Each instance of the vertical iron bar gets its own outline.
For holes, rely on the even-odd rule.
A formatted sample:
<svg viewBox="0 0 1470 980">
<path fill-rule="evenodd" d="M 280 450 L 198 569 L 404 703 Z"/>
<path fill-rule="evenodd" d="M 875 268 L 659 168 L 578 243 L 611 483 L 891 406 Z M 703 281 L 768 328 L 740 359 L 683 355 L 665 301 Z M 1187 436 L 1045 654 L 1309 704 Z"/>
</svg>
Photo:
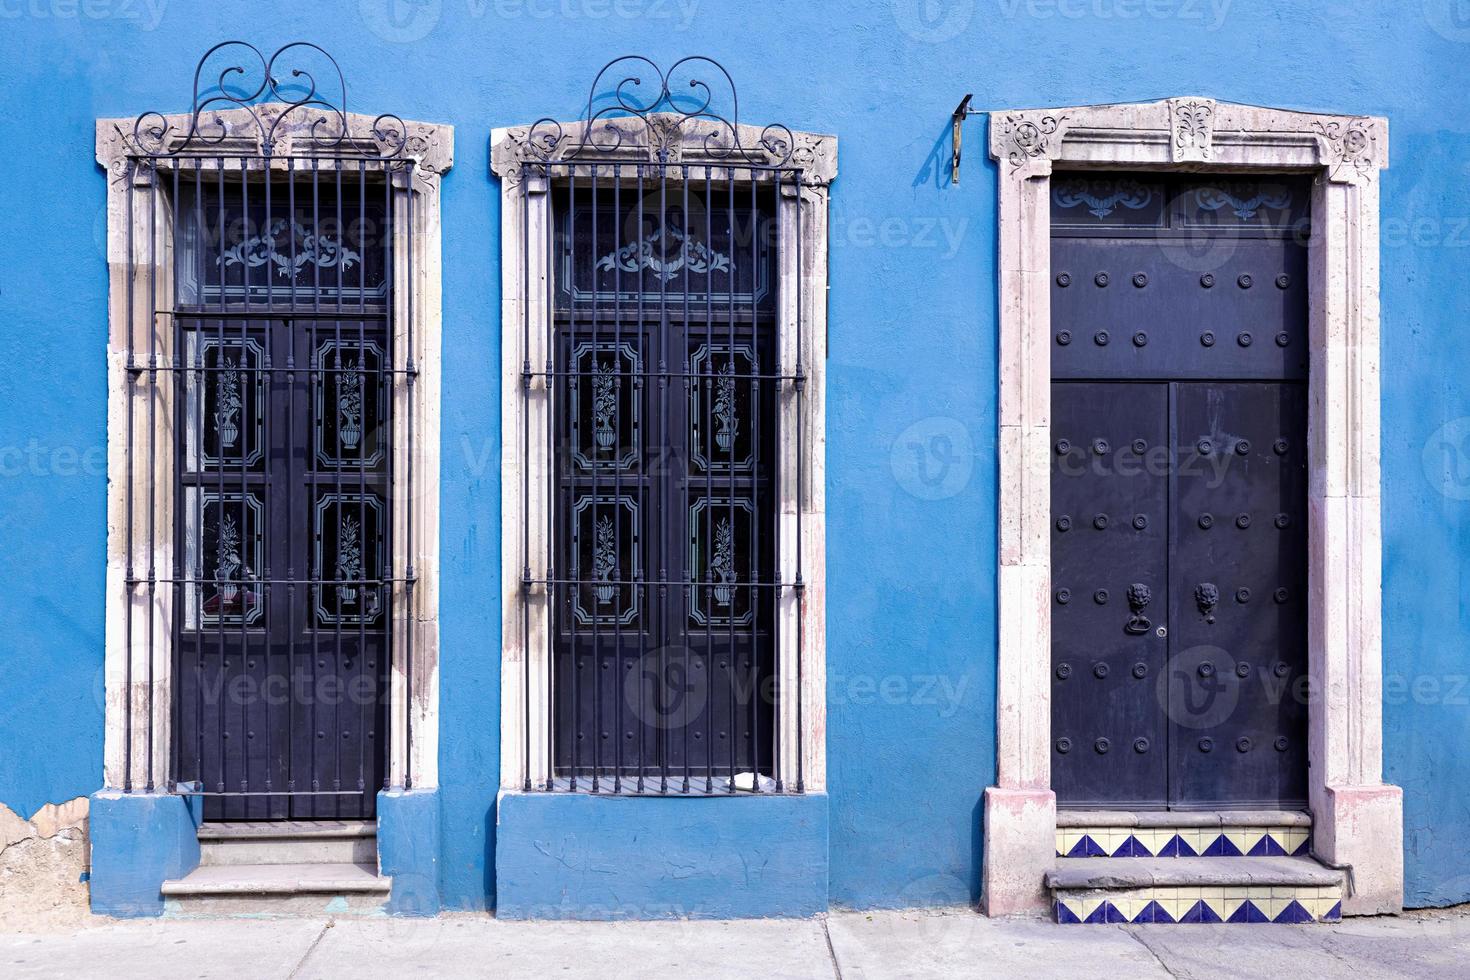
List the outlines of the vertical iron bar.
<svg viewBox="0 0 1470 980">
<path fill-rule="evenodd" d="M 337 681 L 339 694 L 333 705 L 333 791 L 340 792 L 342 748 L 340 737 L 343 733 L 341 721 L 341 673 L 344 661 L 342 638 L 343 613 L 342 602 L 345 574 L 340 571 L 340 560 L 333 576 L 340 582 L 336 587 L 332 675 Z M 335 380 L 335 392 L 340 395 L 345 376 L 342 342 L 342 264 L 340 260 L 336 263 L 337 285 L 335 304 L 337 316 L 333 321 L 334 367 L 331 377 Z M 336 541 L 339 557 L 344 537 L 344 511 L 345 497 L 343 481 L 344 460 L 340 454 L 342 444 L 339 437 L 332 474 L 338 526 Z M 334 165 L 336 221 L 340 245 L 346 246 L 340 237 L 342 225 L 342 169 L 339 163 Z M 357 497 L 359 526 L 364 522 L 366 507 L 366 489 L 359 484 Z M 336 794 L 332 798 L 334 816 L 341 817 L 342 797 Z M 330 389 L 324 387 L 322 391 L 323 415 L 327 407 L 327 393 Z M 314 331 L 310 340 L 315 351 L 321 346 Z M 325 419 L 312 419 L 313 424 L 321 424 L 325 436 Z M 320 464 L 319 453 L 314 453 L 313 467 Z M 312 232 L 320 237 L 322 232 L 319 223 Z M 308 419 L 315 411 L 314 406 L 308 405 Z M 360 362 L 362 351 L 359 347 L 358 356 Z"/>
<path fill-rule="evenodd" d="M 136 602 L 134 547 L 135 516 L 134 497 L 134 450 L 136 386 L 136 356 L 134 283 L 136 270 L 134 201 L 139 163 L 130 159 L 128 167 L 127 199 L 128 247 L 127 291 L 126 390 L 127 414 L 125 502 L 126 510 L 126 578 L 124 691 L 125 728 L 123 790 L 132 793 L 133 694 L 132 687 L 133 635 L 133 608 Z"/>
<path fill-rule="evenodd" d="M 614 651 L 612 688 L 616 712 L 616 723 L 613 731 L 614 755 L 613 793 L 621 793 L 623 762 L 622 744 L 626 686 L 622 683 L 624 654 L 620 631 Z M 622 226 L 621 205 L 621 165 L 613 164 L 613 230 L 614 312 L 615 336 L 620 342 L 622 327 L 622 268 L 615 258 L 619 247 L 619 230 Z M 634 479 L 638 481 L 638 505 L 630 531 L 637 542 L 639 526 L 645 526 L 641 491 L 647 455 L 644 451 L 647 432 L 644 426 L 640 432 Z M 647 607 L 642 603 L 640 586 L 635 584 L 628 591 L 638 614 L 634 621 L 635 633 L 641 637 L 648 627 Z M 648 352 L 641 323 L 635 325 L 634 347 L 639 353 L 637 362 L 641 369 L 646 369 Z M 641 399 L 647 389 L 640 379 L 634 379 L 630 371 L 629 383 L 636 388 L 630 402 L 639 406 L 640 421 L 642 417 Z M 641 564 L 635 561 L 630 577 L 637 584 L 642 581 Z M 621 529 L 619 521 L 615 526 L 615 548 L 621 557 Z M 621 490 L 620 471 L 615 483 L 619 497 Z M 646 561 L 647 543 L 644 539 L 643 557 Z"/>
<path fill-rule="evenodd" d="M 796 230 L 797 256 L 795 282 L 797 305 L 797 359 L 795 377 L 797 401 L 796 424 L 797 455 L 796 534 L 795 538 L 797 619 L 796 667 L 797 690 L 796 695 L 796 792 L 804 793 L 804 758 L 802 723 L 803 701 L 803 661 L 805 606 L 804 584 L 802 572 L 803 534 L 803 511 L 805 506 L 804 403 L 805 372 L 804 365 L 804 305 L 804 260 L 802 234 L 802 185 L 804 181 L 801 170 L 796 172 Z"/>
<path fill-rule="evenodd" d="M 573 585 L 572 608 L 568 614 L 571 703 L 569 733 L 571 763 L 569 788 L 573 793 L 577 790 L 578 736 L 581 725 L 580 712 L 579 658 L 576 609 L 583 593 L 580 547 L 576 547 L 577 535 L 574 531 L 569 555 Z M 564 414 L 570 406 L 571 385 L 581 388 L 582 377 L 577 367 L 577 310 L 569 302 L 568 357 L 566 368 L 568 375 L 562 401 Z M 576 167 L 574 162 L 568 169 L 568 218 L 566 242 L 572 279 L 576 269 Z M 552 484 L 554 494 L 558 495 L 564 483 L 575 514 L 575 470 L 568 453 L 553 453 L 548 462 L 557 472 Z M 594 450 L 590 468 L 592 480 L 591 495 L 594 565 L 596 546 L 596 526 L 600 507 L 599 496 L 598 463 Z M 596 316 L 594 303 L 590 357 L 595 369 L 598 360 Z M 595 658 L 599 640 L 598 613 L 595 604 L 592 613 L 592 651 Z M 553 218 L 548 229 L 548 238 L 555 243 L 555 209 L 551 208 Z M 555 430 L 555 419 L 548 416 L 548 429 Z M 554 664 L 556 643 L 554 637 L 550 645 Z M 549 318 L 555 320 L 554 305 L 548 307 Z M 548 373 L 548 389 L 554 384 L 554 377 Z M 574 530 L 578 519 L 573 515 L 572 523 Z M 555 702 L 552 701 L 554 729 Z M 556 293 L 554 288 L 551 295 L 554 304 Z M 575 423 L 568 415 L 569 427 Z M 549 539 L 555 539 L 554 530 Z"/>
<path fill-rule="evenodd" d="M 623 587 L 621 583 L 623 576 L 621 560 L 621 469 L 623 430 L 629 421 L 621 416 L 622 383 L 620 329 L 615 323 L 612 362 L 616 372 L 613 379 L 617 424 L 614 428 L 613 446 L 614 490 L 614 566 L 610 576 L 619 582 L 614 591 L 613 646 L 615 651 L 620 647 Z M 598 295 L 597 269 L 599 200 L 598 166 L 595 160 L 591 166 L 590 188 L 591 202 L 590 270 L 591 304 L 594 328 L 593 349 L 595 358 L 601 312 Z M 593 757 L 591 791 L 598 793 L 601 765 L 601 673 L 599 667 L 603 653 L 602 647 L 594 641 L 591 660 L 592 668 L 593 725 L 592 730 Z M 569 297 L 575 281 L 576 267 L 573 261 L 567 283 Z M 571 220 L 567 226 L 574 240 L 575 221 Z M 595 444 L 595 401 L 593 440 Z M 580 412 L 573 424 L 580 424 Z"/>
<path fill-rule="evenodd" d="M 295 532 L 296 507 L 286 507 L 287 613 L 286 617 L 287 637 L 286 666 L 288 694 L 287 759 L 286 785 L 288 794 L 296 792 L 296 700 L 298 691 L 296 682 L 297 633 L 295 629 L 297 536 Z M 267 327 L 276 338 L 285 337 L 287 343 L 285 384 L 287 419 L 285 426 L 287 440 L 286 471 L 287 477 L 286 496 L 295 499 L 296 477 L 294 473 L 295 447 L 294 402 L 296 389 L 295 360 L 295 321 L 283 321 L 280 328 L 271 320 Z M 288 157 L 286 162 L 288 205 L 288 223 L 296 221 L 294 158 Z M 276 378 L 273 372 L 267 379 L 265 401 L 261 413 L 268 416 L 274 409 L 273 403 L 277 389 Z M 303 628 L 307 626 L 306 617 L 315 616 L 315 585 L 308 585 L 305 590 L 308 607 L 303 616 Z M 308 499 L 306 512 L 303 516 L 303 533 L 308 542 L 312 537 L 310 514 L 314 513 L 315 502 Z M 295 816 L 298 803 L 293 795 L 288 795 L 285 808 L 287 817 Z M 296 308 L 295 280 L 293 275 L 288 308 Z M 308 579 L 312 577 L 309 545 L 305 564 Z M 292 234 L 293 266 L 294 270 L 294 230 Z M 268 458 L 265 464 L 269 473 L 270 466 Z"/>
<path fill-rule="evenodd" d="M 779 583 L 760 594 L 761 609 L 769 609 L 770 667 L 775 695 L 773 706 L 772 765 L 776 794 L 785 793 L 781 755 L 785 742 L 781 718 L 783 698 L 789 695 L 783 690 L 779 638 Z M 772 212 L 774 224 L 773 245 L 767 256 L 774 274 L 771 358 L 776 374 L 780 375 L 780 311 L 785 298 L 780 272 L 781 264 L 782 195 L 784 190 L 784 172 L 778 169 L 774 173 Z M 776 473 L 768 489 L 772 500 L 777 502 L 771 526 L 773 544 L 769 577 L 761 566 L 757 566 L 763 579 L 780 583 L 779 543 L 780 531 L 779 481 L 780 383 L 777 379 L 769 386 L 776 396 L 767 422 L 776 438 L 774 457 Z M 754 474 L 756 490 L 766 475 L 760 464 L 760 445 L 763 433 L 757 432 L 753 434 Z M 761 404 L 760 371 L 757 367 L 752 398 L 758 412 Z M 756 631 L 758 637 L 761 617 L 759 609 L 755 615 Z M 752 509 L 757 516 L 761 513 L 758 505 Z M 798 690 L 795 695 L 799 701 L 801 695 Z"/>
<path fill-rule="evenodd" d="M 397 381 L 396 366 L 397 318 L 393 303 L 393 282 L 396 271 L 394 239 L 392 162 L 385 159 L 382 163 L 384 214 L 383 242 L 384 316 L 384 341 L 388 395 L 383 405 L 385 430 L 388 434 L 385 448 L 386 483 L 389 495 L 395 493 L 398 464 L 396 459 L 397 443 L 395 438 Z M 395 611 L 399 612 L 396 562 L 397 548 L 392 536 L 394 521 L 390 518 L 388 539 L 385 545 L 385 557 L 392 579 L 389 605 L 385 612 L 385 651 L 378 665 L 375 713 L 384 729 L 375 751 L 375 764 L 383 765 L 383 786 L 390 789 L 392 782 L 392 755 L 397 733 L 393 725 L 392 666 L 397 649 L 395 642 Z"/>
<path fill-rule="evenodd" d="M 554 205 L 552 182 L 553 167 L 548 163 L 544 193 L 546 197 L 544 245 L 544 314 L 545 322 L 544 355 L 546 404 L 543 417 L 546 431 L 545 457 L 547 497 L 553 502 L 556 498 L 557 476 L 555 466 L 555 366 Z M 558 591 L 555 585 L 555 535 L 553 531 L 546 535 L 546 566 L 548 582 L 547 633 L 544 650 L 547 683 L 544 704 L 548 721 L 543 734 L 547 768 L 543 791 L 554 790 L 556 737 L 555 710 L 557 692 L 554 665 L 557 630 L 557 605 Z M 575 621 L 575 611 L 569 611 L 569 620 Z"/>
<path fill-rule="evenodd" d="M 226 748 L 226 728 L 228 715 L 225 692 L 229 689 L 228 679 L 225 675 L 225 615 L 222 590 L 217 585 L 217 605 L 215 628 L 218 651 L 218 670 L 220 674 L 217 739 L 219 756 L 218 792 L 224 792 L 229 784 L 229 775 Z M 218 317 L 215 324 L 216 344 L 216 363 L 223 348 L 227 303 L 224 268 L 222 264 Z M 224 514 L 224 467 L 217 453 L 214 469 L 216 488 L 216 519 L 222 529 Z M 219 160 L 219 189 L 218 194 L 219 224 L 222 236 L 226 221 L 226 183 L 225 178 L 226 158 L 222 156 Z M 204 492 L 201 480 L 200 496 L 201 500 L 199 534 L 201 580 L 205 561 L 203 552 L 205 507 L 203 502 Z M 243 239 L 249 239 L 249 216 L 241 213 L 241 231 Z M 242 278 L 248 288 L 248 266 L 242 265 Z M 203 604 L 203 581 L 200 585 L 201 607 Z M 206 372 L 205 379 L 207 385 L 209 376 Z"/>
<path fill-rule="evenodd" d="M 194 556 L 186 550 L 191 547 L 187 532 L 188 522 L 183 522 L 182 533 L 177 536 L 179 551 L 184 552 L 190 580 L 185 592 L 193 608 L 188 616 L 181 618 L 176 612 L 176 621 L 182 623 L 192 621 L 195 628 L 191 640 L 196 652 L 196 676 L 194 685 L 195 719 L 196 783 L 200 790 L 205 790 L 204 745 L 204 712 L 205 670 L 203 630 L 202 572 L 203 509 L 201 480 L 203 475 L 205 380 L 202 351 L 203 319 L 195 321 L 191 335 L 195 369 L 193 379 L 198 405 L 198 447 L 190 446 L 187 457 L 194 460 L 194 472 L 189 474 L 197 519 L 194 525 L 202 549 L 198 568 Z M 210 236 L 206 235 L 202 184 L 203 158 L 195 168 L 195 210 L 198 235 L 195 306 L 202 311 L 205 306 L 205 260 Z M 181 484 L 176 506 L 181 507 L 188 504 Z M 222 252 L 223 227 L 216 228 Z"/>
<path fill-rule="evenodd" d="M 309 607 L 305 613 L 311 632 L 310 695 L 311 735 L 322 734 L 320 715 L 320 683 L 317 672 L 322 665 L 319 609 L 327 608 L 325 589 L 324 548 L 312 547 L 307 558 L 312 583 L 308 590 Z M 324 392 L 323 360 L 314 343 L 317 321 L 312 319 L 309 326 L 302 328 L 297 320 L 290 323 L 291 357 L 300 345 L 299 332 L 304 332 L 311 342 L 307 344 L 308 380 L 306 395 L 306 405 L 314 405 L 318 392 Z M 303 474 L 309 487 L 311 542 L 316 543 L 323 535 L 325 522 L 316 514 L 320 488 L 320 476 L 310 453 L 303 453 Z M 319 160 L 311 159 L 311 183 L 310 200 L 313 234 L 319 227 Z M 319 765 L 316 743 L 325 739 L 309 737 L 311 789 L 314 793 L 321 790 Z M 313 312 L 320 310 L 320 267 L 313 264 L 313 287 L 311 301 Z M 289 427 L 294 431 L 296 401 L 294 385 L 288 405 Z M 298 268 L 294 232 L 291 236 L 292 248 L 292 269 Z M 305 804 L 314 815 L 316 801 L 312 798 Z M 293 275 L 293 310 L 295 306 L 295 279 Z"/>
<path fill-rule="evenodd" d="M 415 476 L 415 406 L 417 387 L 417 361 L 415 356 L 414 263 L 414 162 L 409 160 L 404 169 L 404 186 L 406 237 L 403 260 L 405 264 L 406 318 L 406 441 L 407 499 L 405 509 L 406 538 L 405 551 L 408 559 L 405 596 L 407 627 L 405 634 L 405 690 L 407 695 L 404 741 L 405 761 L 404 766 L 405 788 L 412 789 L 414 681 L 413 670 L 415 632 L 417 625 L 415 591 L 417 585 L 414 543 Z"/>
<path fill-rule="evenodd" d="M 264 566 L 261 570 L 262 595 L 260 600 L 264 605 L 265 625 L 262 656 L 264 666 L 262 692 L 265 716 L 265 786 L 267 793 L 272 789 L 275 761 L 272 749 L 271 697 L 269 690 L 275 633 L 273 626 L 276 590 L 274 578 L 276 536 L 270 533 L 276 496 L 270 460 L 271 433 L 270 412 L 262 410 L 262 453 L 263 502 L 266 519 L 266 532 L 264 536 Z M 264 331 L 263 358 L 264 378 L 267 389 L 274 386 L 274 374 L 271 370 L 274 340 L 272 323 L 267 319 Z M 268 156 L 263 162 L 264 194 L 265 198 L 264 221 L 269 229 L 273 211 L 271 161 Z M 274 310 L 273 279 L 266 275 L 266 309 Z M 275 816 L 275 799 L 267 795 L 264 799 L 266 819 Z M 240 444 L 243 482 L 248 452 L 243 437 Z M 241 365 L 245 359 L 247 324 L 242 324 Z M 262 375 L 257 371 L 253 378 L 258 382 Z M 291 539 L 288 535 L 286 542 L 289 550 Z"/>
<path fill-rule="evenodd" d="M 750 435 L 752 449 L 751 488 L 748 569 L 748 601 L 751 617 L 751 628 L 747 643 L 751 682 L 751 754 L 752 790 L 760 794 L 760 740 L 762 688 L 761 658 L 758 651 L 760 593 L 755 583 L 759 581 L 757 556 L 760 547 L 759 526 L 759 484 L 758 447 L 760 434 L 757 425 L 760 417 L 755 379 L 751 378 L 749 390 L 752 417 Z M 759 183 L 756 171 L 750 171 L 750 202 L 751 268 L 749 358 L 752 374 L 757 370 L 760 332 L 756 287 L 759 271 Z M 733 513 L 734 489 L 736 485 L 736 464 L 737 438 L 732 434 L 729 464 L 729 475 L 731 484 L 732 536 L 734 528 Z M 736 593 L 732 593 L 731 626 L 732 646 L 735 632 L 734 624 L 736 608 L 733 601 Z M 735 348 L 732 341 L 730 360 L 732 382 L 735 376 Z"/>
<path fill-rule="evenodd" d="M 711 464 L 713 453 L 708 444 L 710 436 L 707 423 L 708 397 L 702 376 L 690 379 L 701 394 L 699 427 L 706 482 L 704 505 L 705 522 L 708 530 L 711 495 Z M 705 713 L 706 793 L 712 793 L 715 747 L 712 727 L 715 708 L 713 698 L 707 697 Z M 712 358 L 713 322 L 713 269 L 706 274 L 705 311 L 703 330 L 706 369 Z M 712 640 L 712 608 L 704 617 L 705 634 L 704 655 L 707 690 L 714 693 L 714 654 Z M 706 247 L 713 249 L 712 224 L 713 199 L 712 176 L 713 167 L 707 164 L 705 168 L 704 199 Z M 695 603 L 700 603 L 698 581 L 699 569 L 692 566 L 693 553 L 692 540 L 698 537 L 698 526 L 691 526 L 685 537 L 694 536 L 688 541 L 681 541 L 680 546 L 686 553 L 691 566 L 688 570 L 689 580 L 694 583 Z M 733 281 L 733 268 L 729 278 Z M 705 540 L 710 540 L 707 532 Z"/>
<path fill-rule="evenodd" d="M 727 208 L 726 221 L 729 232 L 729 248 L 732 259 L 727 301 L 728 356 L 733 367 L 735 336 L 735 297 L 738 278 L 734 259 L 738 240 L 735 201 L 736 170 L 730 166 L 727 170 Z M 738 758 L 737 670 L 733 628 L 733 603 L 727 617 L 726 660 L 730 689 L 730 767 L 728 793 L 735 793 Z M 709 331 L 709 356 L 705 367 L 710 372 L 711 406 L 719 380 L 719 371 L 714 361 L 713 323 Z M 733 502 L 734 497 L 733 474 L 726 469 L 727 517 L 731 531 L 732 551 L 734 539 Z M 715 602 L 713 588 L 715 584 L 711 573 L 711 600 L 709 622 L 713 625 Z M 709 447 L 707 470 L 713 472 L 716 446 Z M 714 528 L 711 522 L 711 532 L 706 538 L 711 554 L 714 549 Z M 707 505 L 708 521 L 713 522 L 714 500 L 710 499 Z"/>
<path fill-rule="evenodd" d="M 679 442 L 683 447 L 682 459 L 672 467 L 679 482 L 680 494 L 679 516 L 676 526 L 682 528 L 687 525 L 689 464 L 689 436 L 692 428 L 689 413 L 690 402 L 690 270 L 687 261 L 683 268 L 683 279 L 681 347 L 678 360 L 682 365 L 684 395 L 680 413 L 684 420 Z M 682 682 L 686 687 L 686 694 L 689 686 L 691 653 L 687 633 L 689 593 L 686 570 L 684 576 L 686 582 L 681 584 L 683 602 L 678 606 L 679 626 L 675 633 L 683 638 L 682 642 L 684 665 Z M 681 704 L 682 753 L 684 770 L 682 792 L 688 794 L 690 790 L 689 730 L 692 722 Z M 680 221 L 682 233 L 687 241 L 691 231 L 689 218 L 689 193 L 690 169 L 685 164 L 681 169 L 682 208 Z"/>
<path fill-rule="evenodd" d="M 530 540 L 530 424 L 529 419 L 532 379 L 530 354 L 530 292 L 529 183 L 532 178 L 532 167 L 528 165 L 522 175 L 521 187 L 522 249 L 521 255 L 523 308 L 522 423 L 522 600 L 521 604 L 522 618 L 523 742 L 523 792 L 531 789 L 530 767 L 531 709 L 530 662 L 530 603 L 531 599 Z M 553 588 L 548 575 L 547 596 L 550 604 Z"/>
<path fill-rule="evenodd" d="M 182 349 L 179 343 L 180 323 L 177 313 L 179 307 L 181 199 L 180 184 L 183 161 L 178 161 L 173 170 L 173 194 L 170 221 L 173 269 L 169 301 L 169 334 L 171 341 L 168 362 L 172 392 L 170 416 L 172 459 L 170 487 L 167 492 L 171 493 L 180 467 L 179 438 L 182 409 L 180 360 Z M 181 754 L 180 745 L 181 729 L 180 664 L 181 652 L 175 627 L 179 611 L 178 550 L 174 546 L 170 552 L 169 587 L 171 620 L 166 626 L 169 646 L 170 686 L 169 712 L 171 721 L 164 778 L 166 791 L 172 792 L 176 787 Z M 173 495 L 170 511 L 173 522 L 177 525 L 178 497 Z M 174 541 L 173 527 L 165 540 Z"/>
<path fill-rule="evenodd" d="M 240 603 L 239 624 L 239 661 L 242 674 L 248 677 L 250 648 L 247 622 L 248 616 L 250 573 L 245 571 L 248 567 L 242 560 L 242 583 L 245 587 L 235 594 Z M 241 711 L 240 752 L 242 773 L 241 792 L 249 792 L 250 768 L 249 741 L 250 723 L 249 716 L 250 698 L 243 693 L 248 687 L 242 684 Z M 239 481 L 242 539 L 249 491 L 245 455 L 242 451 L 240 464 Z M 240 339 L 242 354 L 248 339 L 251 292 L 247 265 L 243 305 L 246 317 L 240 321 Z M 250 158 L 242 156 L 242 209 L 247 218 L 250 212 L 249 180 Z M 253 816 L 250 797 L 240 802 L 247 819 Z M 270 221 L 268 212 L 263 218 L 262 227 L 269 240 Z M 221 472 L 226 468 L 222 446 L 218 461 Z M 269 499 L 262 501 L 268 529 Z M 223 356 L 224 344 L 222 339 L 219 356 Z"/>
<path fill-rule="evenodd" d="M 157 281 L 160 270 L 157 230 L 158 197 L 162 194 L 158 172 L 155 165 L 149 211 L 150 241 L 148 402 L 148 533 L 147 671 L 146 790 L 151 794 L 154 789 L 154 745 L 155 713 L 154 708 L 156 575 L 156 458 L 157 454 L 156 421 L 158 354 L 158 330 Z"/>
<path fill-rule="evenodd" d="M 671 637 L 668 627 L 669 612 L 667 599 L 668 559 L 669 548 L 663 546 L 659 551 L 660 558 L 659 579 L 659 609 L 663 632 L 657 649 L 659 661 L 657 683 L 653 692 L 655 703 L 653 710 L 657 719 L 658 765 L 661 793 L 667 793 L 668 759 L 667 709 L 667 658 L 668 642 Z M 668 479 L 672 469 L 668 456 L 668 448 L 672 445 L 668 408 L 670 331 L 667 303 L 667 279 L 659 276 L 660 370 L 659 390 L 662 439 L 665 451 L 664 475 L 660 481 L 659 490 L 660 512 L 668 498 Z M 661 156 L 659 164 L 659 233 L 667 239 L 667 163 Z M 665 515 L 662 523 L 666 529 L 670 524 Z"/>
<path fill-rule="evenodd" d="M 644 684 L 640 675 L 637 685 L 637 705 L 634 716 L 638 727 L 638 748 L 636 788 L 639 793 L 643 791 L 647 759 L 645 744 Z M 640 162 L 636 166 L 638 222 L 636 235 L 642 236 L 644 212 L 644 165 Z M 636 273 L 638 277 L 637 300 L 637 322 L 646 329 L 643 301 L 644 293 L 641 265 Z M 640 635 L 639 656 L 633 667 L 642 675 L 644 670 L 647 651 L 644 636 Z M 646 515 L 644 487 L 640 485 L 638 514 Z M 649 358 L 644 358 L 645 381 L 648 381 Z M 659 430 L 660 444 L 665 440 L 665 432 Z M 662 628 L 658 636 L 653 638 L 655 642 L 662 642 Z M 658 624 L 661 618 L 655 615 L 651 621 Z M 663 357 L 661 348 L 658 356 Z"/>
<path fill-rule="evenodd" d="M 357 238 L 362 258 L 358 266 L 358 367 L 362 368 L 366 354 L 365 295 L 367 246 L 362 238 L 366 224 L 366 164 L 359 159 L 357 169 L 358 205 Z M 357 813 L 364 816 L 376 809 L 365 798 L 366 784 L 364 771 L 368 729 L 364 708 L 366 685 L 353 684 L 357 721 Z M 368 662 L 366 625 L 368 565 L 364 557 L 361 577 L 364 581 L 360 595 L 358 647 L 356 653 L 357 677 L 364 677 Z M 365 501 L 367 493 L 366 455 L 367 451 L 367 399 L 362 397 L 359 424 L 359 484 Z M 378 372 L 374 385 L 379 412 L 383 403 L 382 374 L 384 354 L 380 350 Z M 365 513 L 360 513 L 359 526 L 360 534 L 359 555 L 367 556 Z M 382 494 L 390 527 L 394 504 L 390 487 Z M 379 548 L 376 579 L 383 579 L 383 562 L 388 553 L 387 548 Z M 364 391 L 367 380 L 365 371 L 359 370 L 358 392 Z M 339 217 L 339 234 L 345 250 L 348 237 Z M 340 262 L 338 308 L 344 305 Z M 378 542 L 384 541 L 383 516 L 379 513 Z M 381 447 L 383 436 L 374 424 L 376 443 Z M 375 587 L 381 597 L 383 586 L 380 580 Z"/>
</svg>

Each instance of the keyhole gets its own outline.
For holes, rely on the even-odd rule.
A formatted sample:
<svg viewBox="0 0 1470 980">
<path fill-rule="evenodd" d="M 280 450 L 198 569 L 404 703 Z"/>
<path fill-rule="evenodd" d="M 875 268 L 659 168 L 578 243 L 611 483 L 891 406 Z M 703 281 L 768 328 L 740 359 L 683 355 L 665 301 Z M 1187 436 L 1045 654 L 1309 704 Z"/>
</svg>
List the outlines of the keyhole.
<svg viewBox="0 0 1470 980">
<path fill-rule="evenodd" d="M 1161 624 L 1155 631 L 1158 637 L 1162 638 L 1167 636 L 1167 628 Z"/>
</svg>

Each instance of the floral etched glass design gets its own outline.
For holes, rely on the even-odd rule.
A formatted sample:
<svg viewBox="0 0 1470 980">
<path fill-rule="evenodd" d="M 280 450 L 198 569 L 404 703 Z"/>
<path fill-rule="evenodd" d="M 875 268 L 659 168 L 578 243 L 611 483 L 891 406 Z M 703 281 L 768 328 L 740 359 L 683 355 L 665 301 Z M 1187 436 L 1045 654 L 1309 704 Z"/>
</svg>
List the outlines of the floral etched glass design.
<svg viewBox="0 0 1470 980">
<path fill-rule="evenodd" d="M 322 342 L 316 353 L 317 366 L 313 374 L 315 398 L 314 424 L 318 465 L 328 469 L 336 467 L 376 469 L 383 465 L 387 422 L 383 414 L 386 397 L 381 348 L 374 340 L 338 340 L 334 338 Z"/>
<path fill-rule="evenodd" d="M 313 546 L 315 571 L 326 581 L 314 590 L 314 604 L 318 621 L 323 626 L 376 624 L 384 611 L 384 586 L 381 581 L 385 575 L 383 539 L 386 513 L 382 500 L 376 495 L 334 492 L 321 494 L 314 509 Z"/>
<path fill-rule="evenodd" d="M 639 505 L 635 495 L 588 494 L 578 498 L 573 509 L 573 574 L 581 583 L 573 599 L 575 620 L 580 625 L 633 626 L 637 623 L 641 590 L 634 585 L 642 546 L 638 517 Z"/>
</svg>

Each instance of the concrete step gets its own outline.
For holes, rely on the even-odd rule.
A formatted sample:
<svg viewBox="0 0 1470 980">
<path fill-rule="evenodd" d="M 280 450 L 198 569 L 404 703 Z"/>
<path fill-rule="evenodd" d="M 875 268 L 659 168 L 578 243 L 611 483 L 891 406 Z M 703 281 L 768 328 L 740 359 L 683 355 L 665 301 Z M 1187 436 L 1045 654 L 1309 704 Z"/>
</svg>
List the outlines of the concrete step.
<svg viewBox="0 0 1470 980">
<path fill-rule="evenodd" d="M 1137 858 L 1125 861 L 1108 858 L 1061 858 L 1044 879 L 1052 896 L 1055 915 L 1059 923 L 1304 922 L 1339 920 L 1345 884 L 1344 872 L 1325 867 L 1309 857 L 1193 857 Z"/>
<path fill-rule="evenodd" d="M 295 865 L 275 864 L 200 866 L 183 878 L 164 882 L 165 914 L 178 917 L 236 915 L 374 914 L 382 912 L 391 891 L 391 879 L 378 874 L 375 866 L 350 863 L 316 863 Z"/>
<path fill-rule="evenodd" d="M 1056 850 L 1057 857 L 1078 858 L 1104 857 L 1133 858 L 1175 857 L 1262 857 L 1303 856 L 1311 853 L 1311 815 L 1305 812 L 1272 810 L 1232 811 L 1135 811 L 1059 810 L 1057 815 Z"/>
<path fill-rule="evenodd" d="M 377 861 L 375 821 L 262 821 L 206 823 L 199 828 L 202 866 L 253 865 L 349 864 L 375 865 Z"/>
</svg>

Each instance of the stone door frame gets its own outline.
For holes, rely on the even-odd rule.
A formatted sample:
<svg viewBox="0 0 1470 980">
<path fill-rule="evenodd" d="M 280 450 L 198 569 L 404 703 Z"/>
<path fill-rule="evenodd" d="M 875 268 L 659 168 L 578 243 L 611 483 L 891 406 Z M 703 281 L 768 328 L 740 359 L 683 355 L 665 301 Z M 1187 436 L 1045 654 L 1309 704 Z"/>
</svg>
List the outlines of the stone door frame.
<svg viewBox="0 0 1470 980">
<path fill-rule="evenodd" d="M 999 165 L 999 424 L 997 782 L 984 795 L 984 906 L 989 915 L 1041 911 L 1047 904 L 1042 877 L 1055 861 L 1056 803 L 1050 783 L 1050 180 L 1054 168 L 1206 172 L 1289 172 L 1313 176 L 1310 255 L 1309 508 L 1309 787 L 1314 855 L 1329 866 L 1350 868 L 1344 914 L 1398 912 L 1403 897 L 1401 789 L 1382 782 L 1381 534 L 1379 436 L 1379 171 L 1388 165 L 1388 121 L 1380 117 L 1312 114 L 1182 97 L 1155 102 L 990 113 L 990 153 Z"/>
</svg>

